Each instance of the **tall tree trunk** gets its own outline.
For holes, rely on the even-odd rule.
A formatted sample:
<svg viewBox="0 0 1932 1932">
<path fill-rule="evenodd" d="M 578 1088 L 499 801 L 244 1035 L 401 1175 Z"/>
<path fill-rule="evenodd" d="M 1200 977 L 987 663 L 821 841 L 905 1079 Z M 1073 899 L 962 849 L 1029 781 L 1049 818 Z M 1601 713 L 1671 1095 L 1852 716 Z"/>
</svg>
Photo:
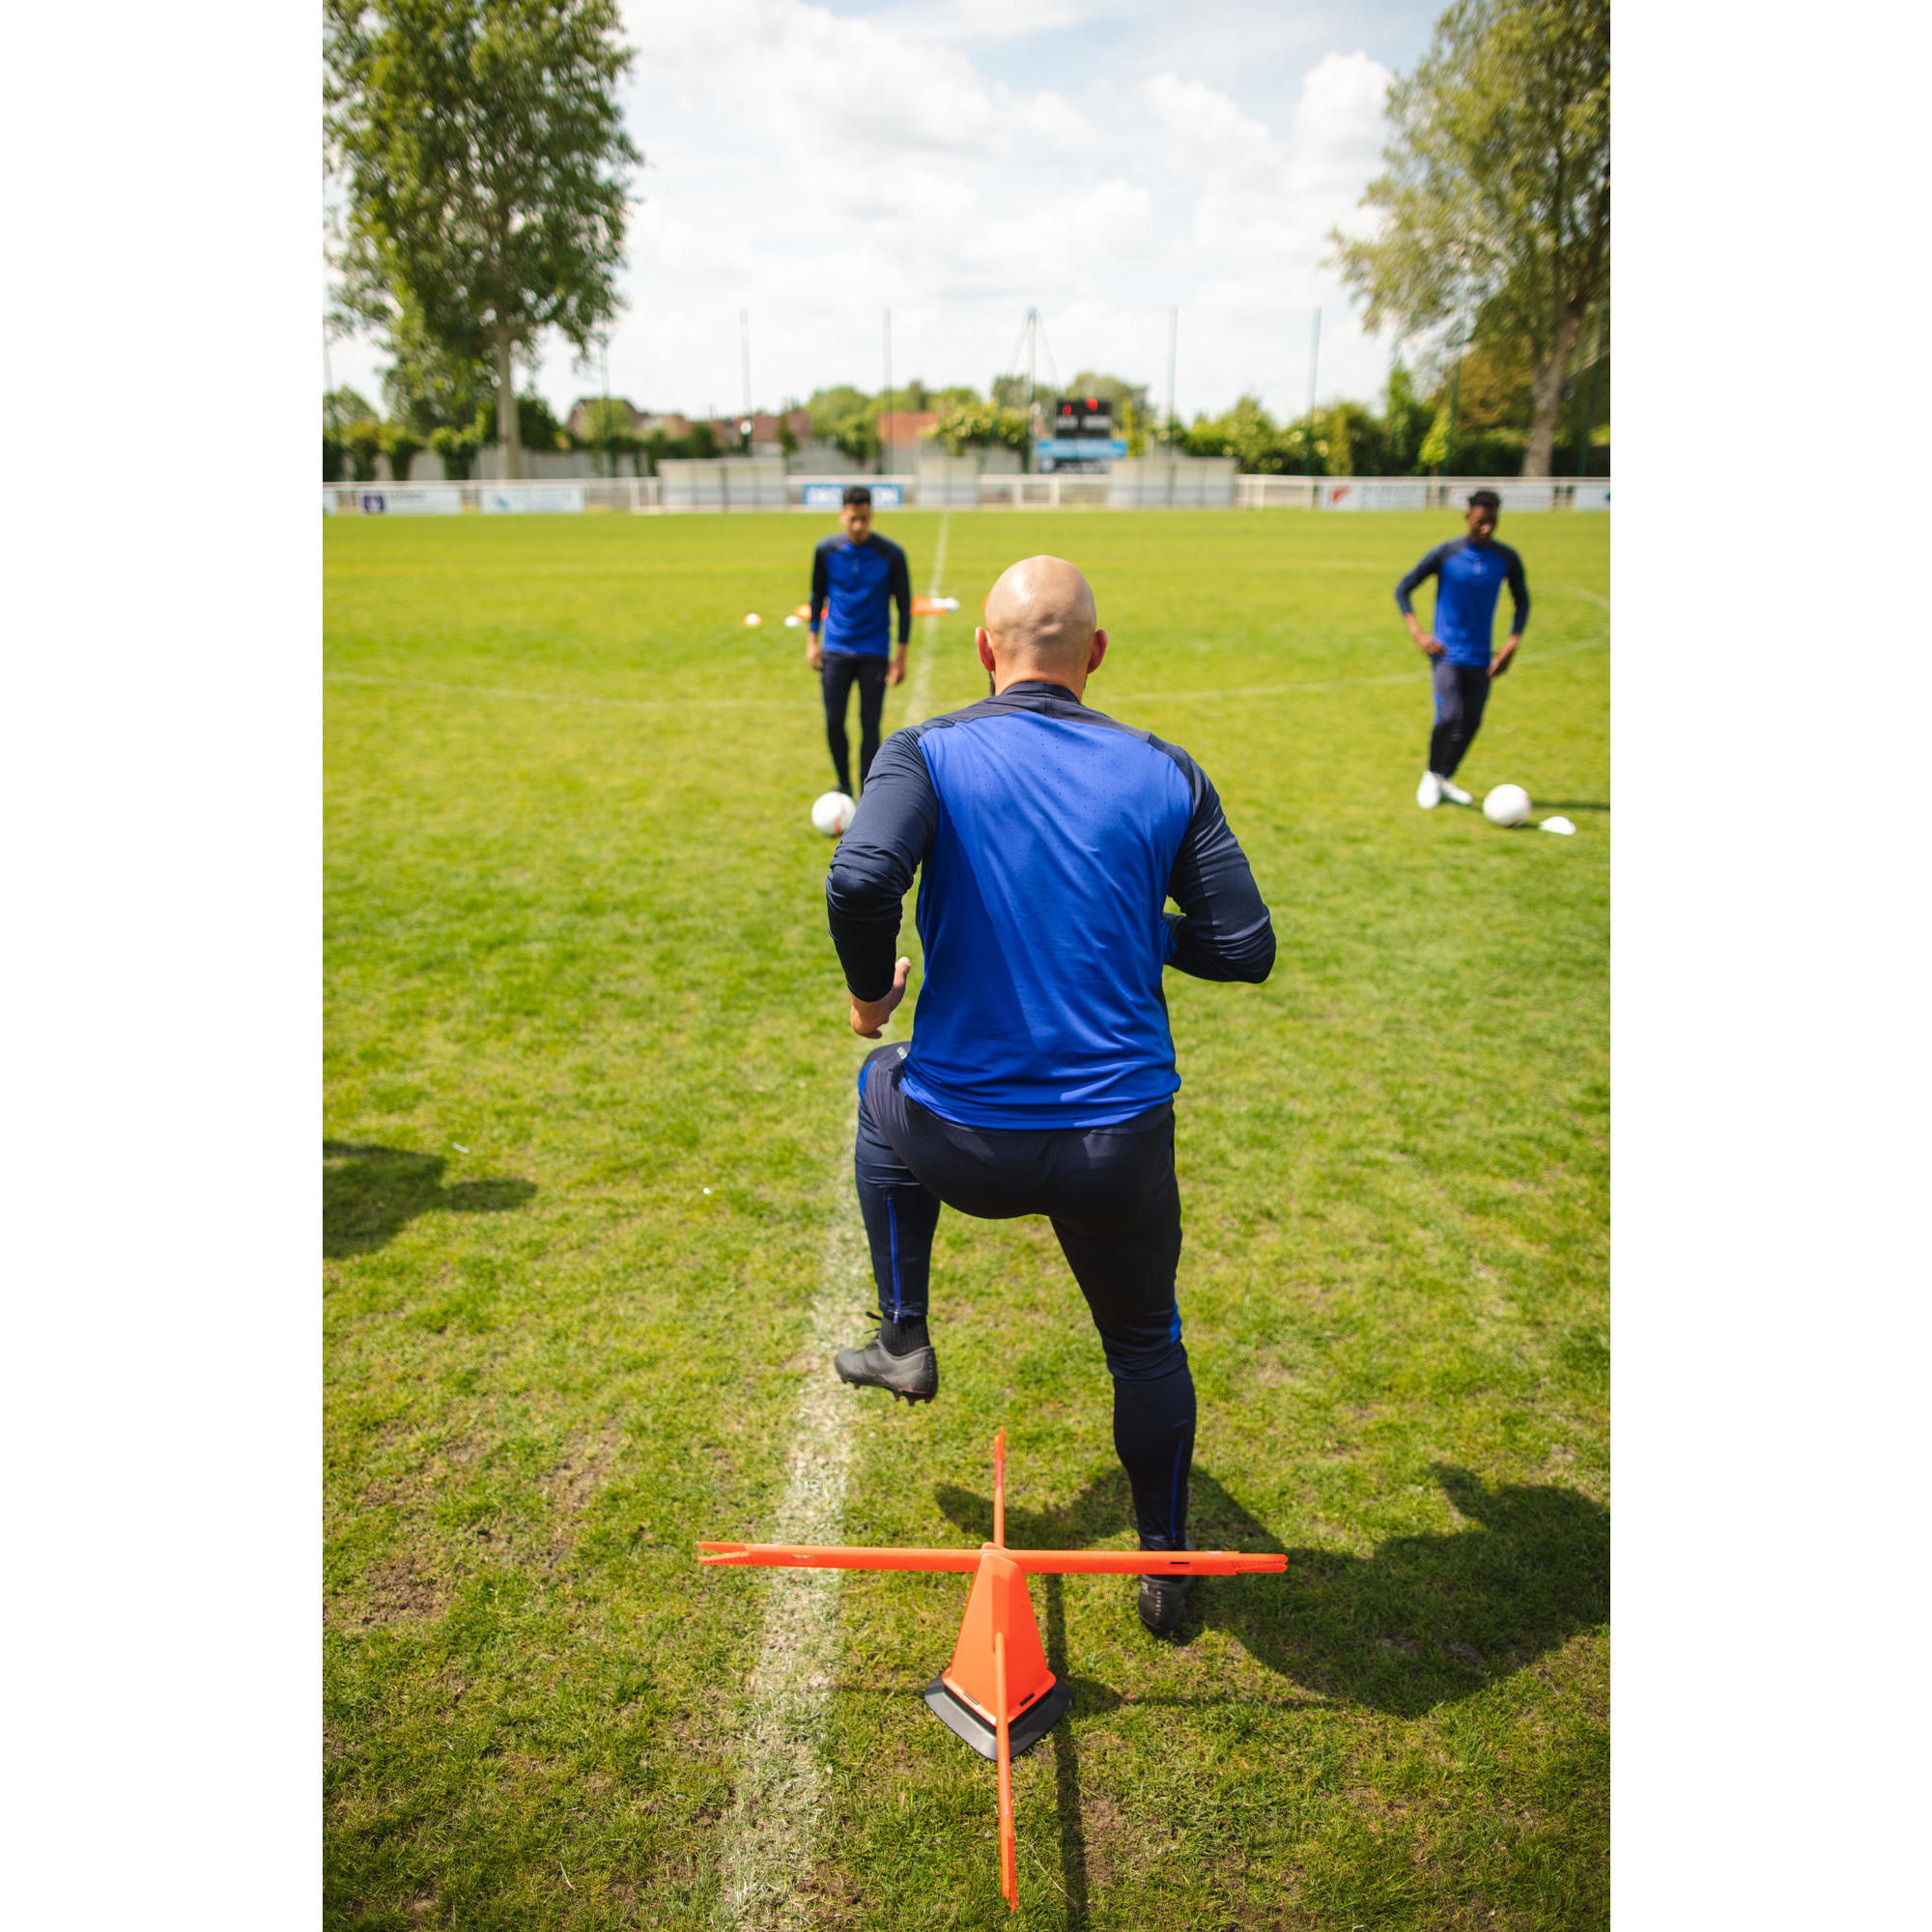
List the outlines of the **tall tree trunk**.
<svg viewBox="0 0 1932 1932">
<path fill-rule="evenodd" d="M 1524 455 L 1522 473 L 1525 477 L 1548 478 L 1553 474 L 1553 449 L 1564 384 L 1582 321 L 1581 306 L 1566 303 L 1558 314 L 1555 338 L 1549 356 L 1533 371 L 1531 384 L 1531 420 Z"/>
<path fill-rule="evenodd" d="M 508 330 L 499 328 L 496 333 L 497 380 L 497 423 L 500 459 L 500 473 L 503 478 L 521 478 L 524 473 L 516 400 L 511 335 Z"/>
</svg>

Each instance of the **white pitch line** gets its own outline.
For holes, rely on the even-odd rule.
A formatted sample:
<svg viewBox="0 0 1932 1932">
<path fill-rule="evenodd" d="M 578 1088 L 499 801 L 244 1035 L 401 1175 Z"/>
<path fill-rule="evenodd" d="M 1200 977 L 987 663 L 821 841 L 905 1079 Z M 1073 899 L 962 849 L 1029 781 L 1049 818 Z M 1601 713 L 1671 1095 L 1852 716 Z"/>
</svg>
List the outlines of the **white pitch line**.
<svg viewBox="0 0 1932 1932">
<path fill-rule="evenodd" d="M 929 702 L 930 668 L 940 623 L 938 616 L 928 616 L 923 621 L 920 651 L 913 665 L 906 688 L 906 700 L 910 723 L 924 722 Z M 941 595 L 951 511 L 943 511 L 936 540 L 927 596 L 934 600 Z"/>
<path fill-rule="evenodd" d="M 1109 703 L 1178 701 L 1205 701 L 1252 698 L 1308 691 L 1406 684 L 1415 682 L 1418 672 L 1414 669 L 1368 676 L 1289 682 L 1260 686 L 1190 691 L 1152 691 L 1108 695 Z M 1582 652 L 1603 647 L 1610 641 L 1607 632 L 1578 642 L 1539 653 L 1523 661 L 1526 668 L 1557 661 Z"/>
<path fill-rule="evenodd" d="M 766 1607 L 741 1733 L 741 1776 L 726 1828 L 730 1837 L 716 1918 L 721 1926 L 799 1929 L 809 1922 L 798 1878 L 810 1870 L 824 1775 L 818 1747 L 836 1657 L 840 1573 L 765 1572 Z M 825 1242 L 792 1422 L 789 1473 L 769 1540 L 787 1543 L 838 1543 L 853 1453 L 851 1395 L 835 1378 L 829 1359 L 863 1286 L 861 1227 L 849 1178 L 852 1146 L 848 1128 L 836 1180 L 840 1195 Z"/>
<path fill-rule="evenodd" d="M 762 1575 L 767 1594 L 756 1662 L 748 1686 L 741 1738 L 741 1776 L 726 1825 L 728 1839 L 716 1919 L 720 1925 L 794 1932 L 808 1923 L 797 1878 L 810 1869 L 814 1837 L 821 1821 L 824 1771 L 819 1746 L 837 1654 L 837 1621 L 842 1573 L 773 1571 Z M 829 1360 L 865 1292 L 867 1276 L 863 1229 L 851 1184 L 852 1126 L 848 1111 L 839 1126 L 841 1152 L 832 1180 L 837 1204 L 826 1236 L 793 1413 L 787 1484 L 768 1540 L 783 1543 L 838 1543 L 853 1457 L 853 1396 L 837 1381 Z M 930 683 L 931 646 L 939 620 L 930 618 L 904 690 L 915 719 L 923 718 Z M 942 515 L 928 596 L 939 596 L 949 525 Z"/>
<path fill-rule="evenodd" d="M 647 712 L 687 711 L 692 708 L 692 700 L 644 700 L 594 695 L 434 681 L 326 669 L 325 681 L 386 688 L 415 690 L 473 697 L 587 706 Z M 720 698 L 705 696 L 703 709 L 753 708 L 792 709 L 796 699 Z"/>
</svg>

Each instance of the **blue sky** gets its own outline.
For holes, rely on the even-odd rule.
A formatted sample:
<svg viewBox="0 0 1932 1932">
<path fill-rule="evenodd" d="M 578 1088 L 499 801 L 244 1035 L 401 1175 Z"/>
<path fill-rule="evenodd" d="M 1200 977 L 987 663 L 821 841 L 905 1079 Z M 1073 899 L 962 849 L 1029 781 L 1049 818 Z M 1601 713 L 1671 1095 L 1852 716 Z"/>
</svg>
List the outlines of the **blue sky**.
<svg viewBox="0 0 1932 1932">
<path fill-rule="evenodd" d="M 1177 398 L 1183 414 L 1222 409 L 1246 389 L 1285 413 L 1306 401 L 1312 312 L 1321 308 L 1319 394 L 1373 397 L 1384 381 L 1394 344 L 1363 335 L 1341 285 L 1321 266 L 1331 225 L 1355 221 L 1360 191 L 1378 167 L 1386 82 L 1425 51 L 1439 4 L 1152 6 L 1145 0 L 914 0 L 825 6 L 800 0 L 628 0 L 627 30 L 639 50 L 626 100 L 633 136 L 644 153 L 623 285 L 630 305 L 610 340 L 610 386 L 643 407 L 695 412 L 742 405 L 739 311 L 750 311 L 753 401 L 763 408 L 839 381 L 873 389 L 882 383 L 882 309 L 892 307 L 894 378 L 984 384 L 1008 363 L 1027 307 L 1038 306 L 1059 376 L 1094 366 L 1164 388 L 1169 307 L 1179 307 Z M 537 384 L 558 408 L 601 381 L 553 342 Z M 377 393 L 380 347 L 361 341 L 332 351 L 336 378 Z"/>
</svg>

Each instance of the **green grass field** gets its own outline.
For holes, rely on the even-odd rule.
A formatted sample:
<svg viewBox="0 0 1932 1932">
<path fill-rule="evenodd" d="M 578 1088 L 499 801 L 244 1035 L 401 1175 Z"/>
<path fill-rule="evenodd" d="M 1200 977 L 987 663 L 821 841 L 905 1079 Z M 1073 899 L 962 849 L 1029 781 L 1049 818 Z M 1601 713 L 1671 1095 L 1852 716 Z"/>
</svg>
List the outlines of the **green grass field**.
<svg viewBox="0 0 1932 1932">
<path fill-rule="evenodd" d="M 339 1931 L 699 1925 L 719 1917 L 768 1576 L 697 1567 L 696 1539 L 766 1536 L 785 1476 L 809 1320 L 851 1190 L 840 1165 L 856 1066 L 806 807 L 831 781 L 801 636 L 778 622 L 805 594 L 815 519 L 595 517 L 327 525 L 327 1923 Z M 1088 701 L 1188 748 L 1214 779 L 1276 919 L 1278 965 L 1261 989 L 1171 979 L 1186 1243 L 1179 1293 L 1202 1406 L 1192 1532 L 1203 1545 L 1290 1551 L 1288 1575 L 1207 1582 L 1178 1642 L 1142 1633 L 1124 1580 L 1043 1579 L 1033 1587 L 1051 1663 L 1075 1689 L 1070 1718 L 1015 1770 L 1022 1924 L 1052 1927 L 1578 1928 L 1607 1923 L 1607 518 L 1505 517 L 1529 574 L 1536 614 L 1463 775 L 1475 792 L 1508 779 L 1578 825 L 1568 840 L 1411 803 L 1429 726 L 1427 677 L 1394 616 L 1391 582 L 1454 520 L 1407 515 L 952 513 L 942 584 L 963 611 L 915 627 L 932 712 L 981 695 L 971 616 L 1006 563 L 1049 549 L 1088 571 L 1114 644 Z M 933 1273 L 944 1394 L 916 1412 L 853 1390 L 848 1541 L 975 1544 L 988 1533 L 992 1433 L 1009 1435 L 1009 1540 L 1132 1547 L 1098 1345 L 1047 1227 L 945 1216 Z M 839 1590 L 815 1831 L 787 1910 L 814 1927 L 989 1927 L 1009 1921 L 996 1889 L 993 1775 L 926 1714 L 917 1692 L 952 1652 L 964 1579 L 850 1575 Z M 941 517 L 883 516 L 927 588 Z"/>
</svg>

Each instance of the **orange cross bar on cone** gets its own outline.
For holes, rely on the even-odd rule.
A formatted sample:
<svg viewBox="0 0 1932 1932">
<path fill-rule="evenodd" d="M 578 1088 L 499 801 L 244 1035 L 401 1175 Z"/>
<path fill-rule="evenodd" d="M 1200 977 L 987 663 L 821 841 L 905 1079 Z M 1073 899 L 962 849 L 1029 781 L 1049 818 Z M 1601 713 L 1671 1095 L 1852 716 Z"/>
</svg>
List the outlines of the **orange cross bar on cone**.
<svg viewBox="0 0 1932 1932">
<path fill-rule="evenodd" d="M 1221 1550 L 1144 1551 L 1009 1549 L 1005 1543 L 1005 1435 L 1001 1428 L 994 1445 L 993 1540 L 975 1549 L 699 1543 L 700 1563 L 734 1566 L 969 1573 L 975 1577 L 952 1662 L 923 1692 L 929 1708 L 963 1741 L 997 1764 L 1001 1895 L 1017 1912 L 1016 1846 L 1011 1789 L 1011 1758 L 1037 1744 L 1066 1708 L 1071 1695 L 1047 1665 L 1027 1587 L 1028 1575 L 1223 1576 L 1282 1573 L 1288 1565 L 1286 1553 L 1247 1554 Z"/>
</svg>

